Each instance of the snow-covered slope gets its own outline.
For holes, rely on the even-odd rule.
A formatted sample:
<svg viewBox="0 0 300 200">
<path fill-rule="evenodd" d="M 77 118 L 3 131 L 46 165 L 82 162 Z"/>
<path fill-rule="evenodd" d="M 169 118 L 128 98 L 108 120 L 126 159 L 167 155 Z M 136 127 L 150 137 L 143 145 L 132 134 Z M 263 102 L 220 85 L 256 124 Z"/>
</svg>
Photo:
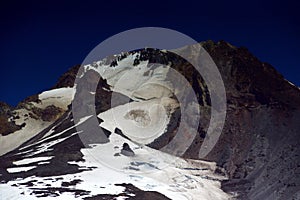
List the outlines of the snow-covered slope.
<svg viewBox="0 0 300 200">
<path fill-rule="evenodd" d="M 73 98 L 74 94 L 74 88 L 61 88 L 42 92 L 44 93 L 39 94 L 37 102 L 28 102 L 22 106 L 22 108 L 14 110 L 14 117 L 8 120 L 14 120 L 17 125 L 25 124 L 21 129 L 13 133 L 4 136 L 0 134 L 0 156 L 14 149 L 19 146 L 23 143 L 30 139 L 53 123 L 60 115 L 68 109 L 67 107 L 71 102 Z M 55 109 L 53 113 L 53 108 Z"/>
<path fill-rule="evenodd" d="M 172 116 L 181 103 L 173 96 L 181 92 L 170 83 L 167 78 L 170 68 L 169 64 L 163 65 L 154 65 L 145 59 L 141 59 L 141 54 L 135 52 L 115 56 L 113 60 L 105 59 L 84 67 L 84 73 L 78 75 L 83 78 L 88 71 L 96 72 L 106 81 L 109 87 L 98 88 L 103 98 L 102 103 L 112 96 L 112 107 L 96 114 L 100 123 L 99 128 L 103 129 L 110 142 L 99 144 L 93 141 L 89 144 L 82 143 L 82 138 L 86 134 L 91 134 L 86 130 L 82 130 L 78 127 L 90 123 L 94 117 L 88 115 L 84 116 L 75 124 L 71 110 L 69 105 L 73 99 L 76 88 L 60 88 L 44 92 L 38 96 L 38 102 L 29 102 L 30 108 L 16 111 L 20 117 L 16 123 L 26 122 L 26 126 L 22 129 L 7 136 L 0 136 L 1 148 L 1 153 L 5 154 L 0 159 L 1 166 L 0 171 L 0 194 L 1 199 L 117 199 L 181 199 L 196 200 L 201 199 L 214 200 L 228 199 L 232 196 L 222 191 L 220 182 L 226 179 L 225 174 L 212 162 L 180 158 L 146 146 L 168 132 L 168 126 L 171 122 Z M 64 114 L 47 122 L 39 118 L 35 119 L 31 117 L 27 119 L 21 117 L 32 112 L 33 107 L 43 110 L 52 105 L 63 110 Z M 130 100 L 115 105 L 113 93 L 125 95 Z M 88 93 L 97 98 L 96 92 Z M 215 173 L 216 170 L 222 173 Z"/>
<path fill-rule="evenodd" d="M 139 59 L 141 55 L 138 53 L 133 54 L 125 54 L 121 55 L 122 59 L 119 59 L 115 56 L 118 61 L 113 65 L 107 60 L 96 62 L 92 65 L 85 66 L 85 71 L 91 70 L 95 70 L 100 74 L 103 79 L 107 80 L 107 84 L 111 86 L 112 91 L 121 93 L 129 97 L 134 100 L 138 101 L 142 99 L 146 100 L 154 98 L 160 98 L 168 96 L 171 96 L 174 89 L 170 83 L 166 80 L 170 67 L 167 65 L 149 63 L 149 61 L 140 61 L 137 65 L 134 61 Z"/>
<path fill-rule="evenodd" d="M 13 162 L 13 166 L 7 168 L 8 174 L 22 177 L 0 185 L 1 194 L 4 199 L 35 199 L 42 196 L 64 199 L 71 199 L 76 197 L 82 199 L 100 194 L 122 196 L 126 195 L 135 196 L 134 192 L 131 194 L 125 192 L 125 187 L 118 186 L 118 184 L 131 184 L 143 191 L 156 191 L 171 199 L 228 199 L 229 195 L 223 192 L 220 188 L 220 180 L 226 179 L 223 176 L 214 174 L 216 167 L 214 163 L 191 160 L 186 160 L 179 158 L 145 147 L 141 147 L 137 145 L 117 134 L 110 135 L 111 142 L 104 145 L 94 145 L 88 149 L 80 149 L 83 156 L 83 162 L 68 161 L 68 165 L 74 165 L 78 166 L 78 172 L 49 176 L 39 175 L 37 172 L 48 165 L 52 168 L 51 163 L 56 155 L 52 155 L 54 145 L 63 141 L 69 137 L 56 141 L 50 146 L 48 142 L 44 142 L 38 146 L 43 147 L 48 146 L 38 152 L 34 151 L 22 151 L 18 153 L 23 156 Z M 128 143 L 135 153 L 135 156 L 130 157 L 119 154 L 124 142 Z M 49 157 L 39 156 L 46 152 L 51 153 Z M 82 195 L 76 195 L 76 191 L 81 191 Z M 69 184 L 67 183 L 76 183 L 75 185 Z M 66 192 L 59 192 L 60 189 Z M 31 174 L 26 176 L 26 173 Z"/>
<path fill-rule="evenodd" d="M 145 146 L 140 146 L 121 136 L 115 133 L 110 134 L 110 142 L 106 144 L 96 144 L 91 146 L 91 148 L 81 148 L 78 153 L 82 153 L 82 159 L 75 161 L 71 158 L 62 158 L 59 156 L 67 156 L 69 152 L 63 151 L 61 155 L 56 153 L 62 149 L 65 145 L 74 145 L 66 141 L 80 133 L 71 131 L 67 134 L 66 130 L 72 130 L 73 125 L 61 132 L 47 132 L 49 135 L 41 140 L 23 147 L 14 153 L 10 158 L 12 162 L 6 169 L 8 174 L 2 173 L 9 181 L 0 185 L 1 194 L 3 199 L 33 199 L 45 197 L 49 198 L 70 199 L 74 198 L 83 199 L 89 197 L 100 195 L 113 195 L 121 197 L 135 196 L 137 194 L 126 192 L 126 187 L 118 185 L 124 183 L 133 185 L 143 191 L 156 191 L 170 199 L 228 199 L 229 195 L 223 192 L 220 188 L 220 181 L 226 178 L 223 176 L 214 174 L 216 167 L 214 163 L 192 160 L 186 160 L 172 156 Z M 121 154 L 121 150 L 124 143 L 128 143 L 136 155 L 129 157 Z M 76 166 L 76 170 L 70 173 L 64 168 L 70 166 Z M 82 119 L 82 123 L 88 122 L 89 118 Z M 103 122 L 111 120 L 104 117 Z M 60 123 L 66 123 L 66 120 Z"/>
<path fill-rule="evenodd" d="M 166 107 L 168 106 L 172 108 L 169 112 L 173 112 L 178 105 L 173 99 L 167 98 L 163 98 L 161 99 L 156 99 L 150 100 L 143 102 L 131 102 L 127 104 L 118 106 L 111 109 L 98 115 L 98 116 L 105 121 L 101 125 L 102 127 L 107 129 L 112 132 L 117 128 L 121 129 L 124 134 L 131 139 L 141 144 L 149 144 L 159 137 L 165 132 L 170 119 L 171 113 L 166 113 Z"/>
</svg>

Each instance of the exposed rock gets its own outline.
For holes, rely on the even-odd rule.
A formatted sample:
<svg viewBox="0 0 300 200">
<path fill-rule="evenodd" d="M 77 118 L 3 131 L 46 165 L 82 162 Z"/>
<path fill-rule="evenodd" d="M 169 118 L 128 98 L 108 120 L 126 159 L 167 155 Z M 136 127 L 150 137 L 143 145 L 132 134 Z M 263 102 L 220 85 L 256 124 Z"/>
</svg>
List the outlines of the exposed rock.
<svg viewBox="0 0 300 200">
<path fill-rule="evenodd" d="M 68 87 L 73 87 L 74 83 L 74 82 L 76 78 L 77 73 L 81 65 L 75 65 L 75 66 L 71 68 L 59 78 L 58 82 L 53 86 L 53 89 L 57 88 Z"/>
<path fill-rule="evenodd" d="M 7 104 L 3 102 L 0 102 L 0 115 L 9 115 L 11 113 L 12 109 L 12 107 Z"/>
<path fill-rule="evenodd" d="M 41 115 L 41 119 L 44 121 L 55 121 L 57 119 L 64 113 L 62 109 L 53 105 L 49 105 L 51 106 L 47 106 L 44 110 L 43 108 Z"/>
<path fill-rule="evenodd" d="M 30 96 L 24 99 L 21 103 L 26 103 L 31 102 L 40 103 L 41 102 L 38 97 L 38 94 L 37 94 Z"/>
<path fill-rule="evenodd" d="M 134 151 L 132 150 L 128 144 L 129 143 L 124 143 L 122 149 L 121 150 L 121 154 L 127 156 L 131 157 L 135 155 Z"/>
<path fill-rule="evenodd" d="M 36 119 L 42 119 L 44 121 L 54 121 L 58 119 L 64 112 L 62 108 L 57 107 L 53 105 L 50 105 L 43 109 L 42 108 L 34 107 L 33 106 L 32 111 L 34 114 Z M 30 116 L 34 118 L 34 116 L 32 115 Z"/>
<path fill-rule="evenodd" d="M 118 128 L 115 128 L 114 133 L 115 133 L 129 140 L 132 140 L 125 135 L 123 134 L 125 133 L 121 132 L 123 131 Z"/>
<path fill-rule="evenodd" d="M 10 118 L 16 118 L 19 116 L 14 116 L 13 113 L 13 108 L 11 107 L 7 104 L 3 102 L 0 102 L 0 135 L 2 135 L 4 136 L 14 132 L 21 129 L 22 127 L 22 125 L 16 125 L 16 124 L 14 120 L 10 120 Z"/>
<path fill-rule="evenodd" d="M 255 57 L 245 48 L 237 48 L 223 41 L 216 43 L 210 41 L 202 44 L 218 66 L 226 88 L 228 106 L 226 122 L 220 138 L 216 146 L 206 159 L 217 162 L 219 166 L 225 167 L 230 179 L 223 184 L 223 188 L 231 192 L 239 192 L 239 199 L 249 199 L 253 200 L 268 199 L 292 199 L 292 196 L 299 190 L 300 184 L 300 176 L 294 175 L 294 173 L 298 174 L 300 170 L 300 162 L 299 158 L 300 152 L 300 124 L 298 123 L 300 118 L 300 90 L 296 87 L 288 83 L 271 65 L 261 62 Z M 186 153 L 185 157 L 194 157 L 193 154 L 198 149 L 196 146 Z"/>
<path fill-rule="evenodd" d="M 23 126 L 17 125 L 13 122 L 14 121 L 9 122 L 7 117 L 5 115 L 1 115 L 0 118 L 0 135 L 3 135 L 4 136 L 14 132 L 21 129 L 22 127 Z"/>
</svg>

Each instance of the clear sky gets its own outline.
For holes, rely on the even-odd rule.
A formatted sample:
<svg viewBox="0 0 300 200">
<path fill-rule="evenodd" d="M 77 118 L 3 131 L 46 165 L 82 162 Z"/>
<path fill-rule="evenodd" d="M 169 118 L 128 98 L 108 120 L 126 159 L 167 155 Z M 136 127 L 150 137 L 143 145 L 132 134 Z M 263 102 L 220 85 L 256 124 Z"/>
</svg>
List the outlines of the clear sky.
<svg viewBox="0 0 300 200">
<path fill-rule="evenodd" d="M 0 53 L 1 65 L 0 100 L 14 105 L 26 97 L 49 88 L 55 84 L 60 75 L 73 65 L 81 63 L 85 57 L 94 47 L 107 38 L 122 31 L 133 28 L 151 26 L 163 27 L 173 29 L 188 35 L 199 42 L 205 40 L 211 39 L 215 41 L 225 40 L 236 46 L 245 46 L 262 61 L 270 63 L 287 79 L 299 86 L 300 82 L 299 76 L 300 72 L 300 16 L 299 11 L 300 7 L 297 1 L 210 1 L 182 1 L 168 0 L 152 1 L 148 0 L 108 1 L 47 1 L 12 1 L 0 2 Z"/>
</svg>

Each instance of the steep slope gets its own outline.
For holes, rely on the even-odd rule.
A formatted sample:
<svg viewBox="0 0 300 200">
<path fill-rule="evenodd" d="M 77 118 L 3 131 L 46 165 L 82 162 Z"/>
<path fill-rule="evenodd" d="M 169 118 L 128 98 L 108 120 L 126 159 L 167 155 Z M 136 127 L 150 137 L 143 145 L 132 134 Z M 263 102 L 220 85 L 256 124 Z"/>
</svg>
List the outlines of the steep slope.
<svg viewBox="0 0 300 200">
<path fill-rule="evenodd" d="M 34 136 L 39 132 L 45 129 L 62 116 L 67 109 L 69 104 L 70 104 L 74 94 L 73 88 L 61 88 L 47 91 L 40 94 L 29 97 L 22 102 L 21 101 L 15 109 L 9 108 L 7 110 L 7 106 L 3 106 L 2 109 L 6 112 L 3 112 L 2 117 L 1 123 L 4 123 L 1 127 L 0 144 L 1 147 L 0 152 L 0 156 L 14 149 Z"/>
<path fill-rule="evenodd" d="M 215 61 L 222 75 L 226 89 L 228 107 L 227 120 L 218 144 L 206 159 L 216 161 L 220 166 L 225 167 L 231 180 L 224 182 L 223 187 L 230 191 L 240 191 L 240 199 L 299 199 L 300 183 L 300 161 L 299 157 L 300 153 L 300 126 L 299 122 L 300 116 L 300 89 L 284 79 L 273 67 L 266 63 L 262 63 L 244 48 L 235 48 L 225 42 L 214 43 L 209 42 L 204 44 L 204 46 Z"/>
<path fill-rule="evenodd" d="M 228 199 L 234 195 L 238 199 L 300 199 L 300 134 L 300 89 L 285 80 L 271 65 L 261 62 L 244 48 L 237 48 L 223 41 L 217 42 L 208 41 L 201 44 L 211 56 L 218 67 L 225 85 L 227 101 L 227 114 L 225 124 L 217 144 L 204 159 L 210 162 L 199 161 L 199 150 L 205 138 L 211 115 L 211 101 L 208 89 L 203 79 L 190 63 L 170 52 L 147 49 L 143 49 L 110 57 L 86 66 L 78 74 L 87 85 L 82 91 L 78 87 L 74 97 L 82 98 L 80 109 L 85 111 L 77 122 L 73 117 L 74 108 L 68 106 L 73 93 L 65 93 L 63 105 L 58 105 L 61 96 L 60 91 L 73 90 L 76 75 L 80 66 L 76 66 L 62 76 L 55 89 L 38 96 L 38 100 L 52 99 L 51 104 L 43 103 L 42 111 L 52 104 L 63 110 L 58 117 L 47 117 L 51 120 L 19 142 L 13 142 L 11 148 L 0 149 L 5 153 L 23 143 L 21 147 L 1 157 L 1 181 L 7 183 L 0 186 L 0 190 L 23 192 L 25 196 L 19 197 L 30 198 L 37 196 L 58 196 L 72 199 L 75 195 L 88 199 L 136 198 L 163 199 Z M 175 136 L 181 123 L 188 137 L 190 132 L 197 131 L 186 151 L 181 155 L 182 159 L 162 153 L 163 147 L 169 144 Z M 89 146 L 88 143 L 98 143 L 94 138 L 80 131 L 94 123 L 89 109 L 95 105 L 99 123 L 109 142 Z M 182 122 L 182 106 L 186 110 L 199 110 L 201 114 L 199 128 L 195 130 L 190 128 L 198 114 L 188 116 L 187 124 Z M 199 109 L 194 102 L 181 102 L 179 96 L 195 95 Z M 14 135 L 21 120 L 14 124 L 5 124 Z M 4 117 L 10 116 L 13 109 L 2 106 Z M 184 47 L 182 51 L 194 53 L 192 47 Z M 95 180 L 93 176 L 103 175 L 103 181 Z M 172 69 L 180 73 L 186 80 L 177 79 L 178 75 Z M 39 103 L 34 103 L 30 100 L 25 103 L 37 107 Z M 130 149 L 122 149 L 125 143 L 129 145 Z M 178 88 L 171 84 L 176 79 Z M 157 170 L 157 176 L 148 170 Z M 96 84 L 96 92 L 91 88 Z M 190 92 L 189 87 L 193 89 L 194 95 Z M 30 162 L 25 158 L 33 158 Z M 4 141 L 2 135 L 0 142 Z M 180 141 L 175 144 L 180 146 Z"/>
<path fill-rule="evenodd" d="M 4 198 L 32 199 L 42 197 L 68 199 L 78 198 L 83 199 L 110 199 L 117 198 L 140 199 L 227 199 L 231 196 L 222 191 L 220 182 L 227 178 L 223 175 L 213 173 L 217 168 L 214 162 L 209 162 L 179 158 L 145 146 L 157 140 L 162 140 L 162 136 L 169 132 L 168 124 L 179 105 L 173 94 L 174 89 L 166 78 L 170 67 L 161 64 L 157 65 L 147 65 L 151 58 L 168 58 L 158 50 L 145 50 L 123 54 L 116 56 L 111 60 L 105 59 L 91 65 L 84 66 L 83 71 L 78 73 L 79 82 L 74 86 L 65 78 L 61 78 L 62 82 L 57 84 L 60 88 L 54 89 L 38 95 L 38 104 L 31 101 L 25 103 L 37 107 L 41 104 L 47 107 L 51 105 L 65 109 L 73 98 L 80 98 L 80 107 L 69 106 L 64 114 L 41 130 L 32 130 L 31 140 L 24 141 L 19 147 L 19 142 L 8 140 L 4 141 L 19 148 L 0 157 L 1 165 L 0 171 L 2 183 L 0 189 Z M 88 129 L 96 116 L 90 115 L 89 110 L 92 105 L 88 97 L 89 96 L 96 100 L 97 119 L 106 138 L 104 143 L 93 133 L 93 129 Z M 73 112 L 84 111 L 77 122 Z M 81 91 L 80 81 L 88 83 Z M 91 90 L 93 83 L 98 86 L 95 92 Z M 72 77 L 72 75 L 65 75 L 62 77 Z M 14 136 L 16 132 L 9 134 Z M 122 84 L 118 83 L 122 80 Z"/>
</svg>

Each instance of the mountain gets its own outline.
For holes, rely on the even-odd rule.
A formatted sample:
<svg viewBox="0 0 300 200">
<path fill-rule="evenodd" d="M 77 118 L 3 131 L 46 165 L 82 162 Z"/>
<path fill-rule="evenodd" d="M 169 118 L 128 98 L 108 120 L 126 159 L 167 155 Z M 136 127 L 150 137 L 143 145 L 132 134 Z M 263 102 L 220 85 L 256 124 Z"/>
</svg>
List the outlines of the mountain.
<svg viewBox="0 0 300 200">
<path fill-rule="evenodd" d="M 216 42 L 209 41 L 200 43 L 214 61 L 221 75 L 226 90 L 226 119 L 216 144 L 208 154 L 200 158 L 201 147 L 217 131 L 219 124 L 215 125 L 211 136 L 208 131 L 213 113 L 223 109 L 215 106 L 209 83 L 205 83 L 205 78 L 185 59 L 175 53 L 184 52 L 195 57 L 195 49 L 187 46 L 173 52 L 147 48 L 108 57 L 85 66 L 75 66 L 63 75 L 54 87 L 42 93 L 28 97 L 15 108 L 1 102 L 0 109 L 0 149 L 1 199 L 32 199 L 45 197 L 50 198 L 72 199 L 76 198 L 83 199 L 252 199 L 300 199 L 300 133 L 300 89 L 284 79 L 270 64 L 261 62 L 244 47 L 235 47 L 224 41 Z"/>
<path fill-rule="evenodd" d="M 222 75 L 226 89 L 227 101 L 227 120 L 218 143 L 210 154 L 206 159 L 215 161 L 221 166 L 225 168 L 229 176 L 229 180 L 223 183 L 223 189 L 227 191 L 235 191 L 239 193 L 241 199 L 300 199 L 299 193 L 300 189 L 299 184 L 300 178 L 299 173 L 300 167 L 299 151 L 300 133 L 299 115 L 300 97 L 299 88 L 284 79 L 271 65 L 261 62 L 244 48 L 233 48 L 227 43 L 221 42 L 217 44 L 207 43 L 204 46 L 215 61 Z"/>
</svg>

